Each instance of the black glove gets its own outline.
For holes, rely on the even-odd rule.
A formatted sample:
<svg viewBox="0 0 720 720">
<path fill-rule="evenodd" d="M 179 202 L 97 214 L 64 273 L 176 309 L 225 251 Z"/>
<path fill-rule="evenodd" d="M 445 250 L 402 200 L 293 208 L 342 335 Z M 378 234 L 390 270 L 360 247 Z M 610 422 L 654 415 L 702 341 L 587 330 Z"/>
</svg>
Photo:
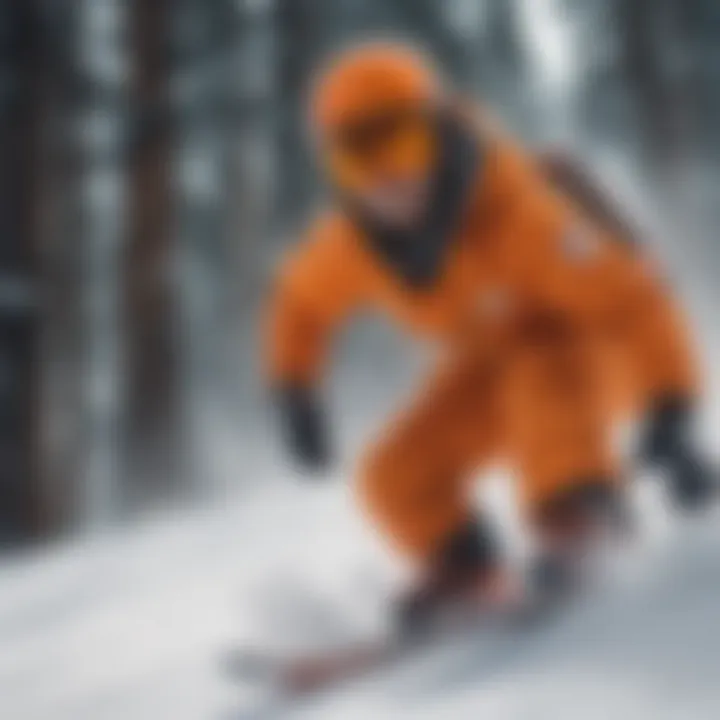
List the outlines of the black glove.
<svg viewBox="0 0 720 720">
<path fill-rule="evenodd" d="M 287 443 L 293 455 L 306 470 L 321 470 L 330 463 L 330 444 L 323 410 L 315 394 L 312 389 L 300 386 L 287 386 L 278 392 L 278 403 Z"/>
<path fill-rule="evenodd" d="M 692 427 L 695 413 L 692 402 L 682 398 L 667 398 L 655 404 L 648 417 L 646 432 L 642 448 L 642 455 L 647 462 L 661 468 L 667 475 L 672 495 L 677 504 L 685 508 L 698 508 L 707 504 L 716 490 L 716 483 L 713 471 L 694 446 L 692 435 Z"/>
<path fill-rule="evenodd" d="M 690 402 L 680 398 L 666 398 L 655 403 L 648 413 L 644 438 L 641 451 L 643 458 L 653 465 L 662 465 L 674 459 L 688 444 L 688 435 L 692 419 L 694 413 Z"/>
</svg>

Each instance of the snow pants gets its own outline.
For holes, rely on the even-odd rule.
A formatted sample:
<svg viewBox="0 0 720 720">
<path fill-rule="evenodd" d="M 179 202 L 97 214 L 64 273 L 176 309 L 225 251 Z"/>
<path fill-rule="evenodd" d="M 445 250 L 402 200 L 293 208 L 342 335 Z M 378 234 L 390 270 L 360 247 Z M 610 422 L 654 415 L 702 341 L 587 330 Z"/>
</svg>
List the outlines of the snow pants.
<svg viewBox="0 0 720 720">
<path fill-rule="evenodd" d="M 445 361 L 412 404 L 383 431 L 362 462 L 358 485 L 360 500 L 379 532 L 401 552 L 418 559 L 429 557 L 473 515 L 473 482 L 479 471 L 497 460 L 510 465 L 514 471 L 521 509 L 531 525 L 547 505 L 567 491 L 600 482 L 617 483 L 622 475 L 613 450 L 612 433 L 615 422 L 625 415 L 642 411 L 654 398 L 668 394 L 690 394 L 695 392 L 694 368 L 679 337 L 682 326 L 674 322 L 672 307 L 659 297 L 636 324 L 632 318 L 620 318 L 616 326 L 601 334 L 580 333 L 550 322 L 532 325 L 494 359 L 460 351 Z M 668 351 L 658 355 L 657 347 L 666 347 Z"/>
</svg>

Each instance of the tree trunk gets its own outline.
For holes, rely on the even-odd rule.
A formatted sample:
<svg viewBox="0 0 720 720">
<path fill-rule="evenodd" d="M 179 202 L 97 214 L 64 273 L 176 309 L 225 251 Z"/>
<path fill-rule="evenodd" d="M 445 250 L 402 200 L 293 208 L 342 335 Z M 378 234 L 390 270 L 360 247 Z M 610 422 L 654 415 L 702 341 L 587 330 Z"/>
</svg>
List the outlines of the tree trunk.
<svg viewBox="0 0 720 720">
<path fill-rule="evenodd" d="M 40 180 L 44 80 L 42 62 L 44 52 L 38 3 L 28 0 L 22 3 L 5 2 L 0 5 L 2 74 L 0 117 L 0 542 L 14 542 L 38 536 L 47 529 L 47 516 L 38 476 L 39 431 L 38 398 L 39 363 L 38 268 L 37 256 L 41 209 Z"/>
<path fill-rule="evenodd" d="M 180 446 L 178 422 L 178 376 L 177 299 L 173 276 L 173 235 L 171 193 L 171 144 L 173 139 L 169 104 L 171 0 L 134 0 L 130 3 L 132 62 L 131 104 L 135 108 L 132 141 L 129 150 L 129 217 L 128 240 L 123 267 L 126 392 L 125 433 L 125 454 L 128 459 L 123 493 L 131 508 L 140 505 L 149 498 L 161 498 L 183 487 L 176 456 Z"/>
</svg>

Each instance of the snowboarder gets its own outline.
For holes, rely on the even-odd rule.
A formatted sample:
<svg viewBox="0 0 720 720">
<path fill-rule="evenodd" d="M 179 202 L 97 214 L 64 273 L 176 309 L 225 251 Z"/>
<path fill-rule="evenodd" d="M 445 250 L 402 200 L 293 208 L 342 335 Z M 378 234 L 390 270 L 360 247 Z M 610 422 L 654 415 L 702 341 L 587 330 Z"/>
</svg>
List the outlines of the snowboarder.
<svg viewBox="0 0 720 720">
<path fill-rule="evenodd" d="M 595 532 L 618 516 L 625 474 L 609 439 L 616 419 L 629 413 L 646 421 L 645 459 L 664 466 L 676 497 L 688 505 L 702 504 L 710 489 L 709 474 L 691 444 L 690 426 L 702 388 L 686 325 L 669 292 L 608 201 L 569 160 L 553 155 L 538 158 L 524 151 L 478 108 L 456 96 L 425 57 L 411 48 L 391 43 L 368 43 L 345 51 L 320 70 L 308 102 L 312 139 L 332 190 L 331 204 L 311 222 L 305 241 L 286 258 L 276 280 L 265 325 L 270 382 L 282 412 L 287 438 L 296 458 L 313 469 L 327 464 L 332 446 L 318 391 L 331 335 L 351 313 L 368 307 L 383 310 L 403 328 L 434 340 L 445 350 L 435 374 L 425 382 L 415 402 L 392 421 L 363 459 L 357 477 L 357 498 L 383 537 L 422 568 L 420 585 L 401 604 L 401 622 L 416 628 L 444 601 L 471 588 L 490 587 L 502 562 L 490 526 L 469 501 L 469 486 L 480 469 L 500 456 L 514 467 L 523 514 L 543 553 L 551 559 L 581 548 Z"/>
</svg>

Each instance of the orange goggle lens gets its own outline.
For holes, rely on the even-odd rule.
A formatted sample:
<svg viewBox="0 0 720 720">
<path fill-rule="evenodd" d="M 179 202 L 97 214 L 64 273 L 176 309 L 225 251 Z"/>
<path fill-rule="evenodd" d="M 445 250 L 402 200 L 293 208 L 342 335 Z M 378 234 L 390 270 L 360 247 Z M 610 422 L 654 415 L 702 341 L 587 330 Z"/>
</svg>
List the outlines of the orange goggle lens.
<svg viewBox="0 0 720 720">
<path fill-rule="evenodd" d="M 379 116 L 343 129 L 330 141 L 329 156 L 330 171 L 334 180 L 348 189 L 365 189 L 380 179 L 417 177 L 425 175 L 434 162 L 436 151 L 436 140 L 432 122 L 426 114 L 417 112 L 398 112 Z"/>
</svg>

